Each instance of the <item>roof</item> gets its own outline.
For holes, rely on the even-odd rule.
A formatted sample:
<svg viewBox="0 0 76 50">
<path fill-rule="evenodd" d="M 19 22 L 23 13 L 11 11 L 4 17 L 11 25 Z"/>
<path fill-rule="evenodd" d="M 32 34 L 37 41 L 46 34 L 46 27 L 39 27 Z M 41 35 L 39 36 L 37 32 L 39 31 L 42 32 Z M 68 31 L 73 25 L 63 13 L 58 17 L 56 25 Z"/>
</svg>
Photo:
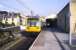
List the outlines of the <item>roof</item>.
<svg viewBox="0 0 76 50">
<path fill-rule="evenodd" d="M 0 11 L 0 14 L 8 14 L 8 12 L 4 11 Z"/>
</svg>

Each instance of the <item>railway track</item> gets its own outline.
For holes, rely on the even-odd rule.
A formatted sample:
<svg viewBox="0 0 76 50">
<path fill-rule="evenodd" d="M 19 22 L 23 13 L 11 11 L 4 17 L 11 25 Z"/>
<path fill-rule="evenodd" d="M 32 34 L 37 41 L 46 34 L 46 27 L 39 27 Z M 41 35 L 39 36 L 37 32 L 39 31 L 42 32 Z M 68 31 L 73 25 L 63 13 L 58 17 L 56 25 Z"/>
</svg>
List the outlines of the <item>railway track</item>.
<svg viewBox="0 0 76 50">
<path fill-rule="evenodd" d="M 22 35 L 25 39 L 21 42 L 12 48 L 8 50 L 28 50 L 29 48 L 32 44 L 38 35 L 40 33 L 30 33 L 23 31 L 21 33 Z"/>
</svg>

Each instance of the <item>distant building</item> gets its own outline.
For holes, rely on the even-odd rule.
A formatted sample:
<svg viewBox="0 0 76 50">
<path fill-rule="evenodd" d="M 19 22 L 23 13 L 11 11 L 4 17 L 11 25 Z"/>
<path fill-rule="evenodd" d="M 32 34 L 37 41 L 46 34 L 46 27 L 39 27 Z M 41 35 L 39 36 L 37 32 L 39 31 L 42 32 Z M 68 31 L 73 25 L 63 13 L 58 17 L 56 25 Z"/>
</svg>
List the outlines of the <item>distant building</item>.
<svg viewBox="0 0 76 50">
<path fill-rule="evenodd" d="M 60 30 L 64 32 L 69 32 L 70 30 L 70 7 L 69 9 L 70 3 L 68 3 L 57 15 L 57 25 Z"/>
<path fill-rule="evenodd" d="M 3 16 L 7 16 L 8 14 L 8 12 L 6 11 L 0 11 L 0 18 L 3 18 Z"/>
<path fill-rule="evenodd" d="M 8 12 L 6 11 L 0 11 L 0 14 L 8 14 Z"/>
<path fill-rule="evenodd" d="M 4 11 L 0 11 L 0 18 L 6 17 L 4 18 L 16 17 L 17 15 L 20 16 L 20 13 L 10 12 Z"/>
</svg>

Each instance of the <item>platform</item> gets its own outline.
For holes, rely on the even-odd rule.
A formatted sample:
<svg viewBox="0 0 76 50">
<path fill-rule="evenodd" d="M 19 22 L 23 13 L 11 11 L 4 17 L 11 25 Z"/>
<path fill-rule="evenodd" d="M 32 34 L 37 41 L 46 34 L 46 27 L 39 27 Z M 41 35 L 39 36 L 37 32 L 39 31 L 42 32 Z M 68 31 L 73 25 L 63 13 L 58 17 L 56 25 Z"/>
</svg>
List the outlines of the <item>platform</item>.
<svg viewBox="0 0 76 50">
<path fill-rule="evenodd" d="M 38 36 L 29 49 L 30 50 L 61 50 L 61 48 L 58 43 L 57 40 L 54 36 L 52 32 L 48 31 L 42 31 Z"/>
<path fill-rule="evenodd" d="M 76 47 L 76 34 L 72 34 L 71 37 L 71 45 L 72 47 Z"/>
</svg>

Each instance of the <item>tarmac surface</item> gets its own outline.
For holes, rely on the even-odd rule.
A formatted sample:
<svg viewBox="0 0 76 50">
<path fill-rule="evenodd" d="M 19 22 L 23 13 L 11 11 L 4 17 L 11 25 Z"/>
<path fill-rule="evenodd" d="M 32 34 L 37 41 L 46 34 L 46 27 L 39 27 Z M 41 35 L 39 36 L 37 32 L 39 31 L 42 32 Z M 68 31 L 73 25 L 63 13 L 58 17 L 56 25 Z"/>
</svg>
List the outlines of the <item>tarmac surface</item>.
<svg viewBox="0 0 76 50">
<path fill-rule="evenodd" d="M 76 35 L 74 34 L 72 35 L 71 36 L 71 50 L 76 50 Z"/>
<path fill-rule="evenodd" d="M 33 43 L 31 47 L 30 46 L 29 50 L 70 50 L 69 41 L 69 34 L 68 33 L 64 33 L 60 32 L 55 29 L 49 29 L 51 28 L 47 29 L 46 29 L 41 32 Z"/>
</svg>

